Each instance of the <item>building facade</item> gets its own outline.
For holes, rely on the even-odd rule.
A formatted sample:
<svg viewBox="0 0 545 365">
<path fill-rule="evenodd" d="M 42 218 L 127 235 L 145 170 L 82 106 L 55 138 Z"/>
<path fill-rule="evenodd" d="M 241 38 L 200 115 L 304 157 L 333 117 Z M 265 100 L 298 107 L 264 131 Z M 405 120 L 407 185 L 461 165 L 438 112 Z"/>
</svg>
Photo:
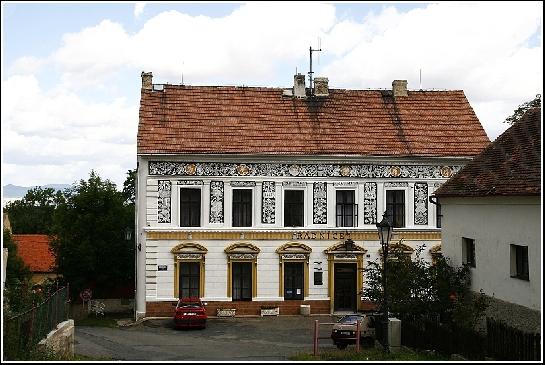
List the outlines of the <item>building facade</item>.
<svg viewBox="0 0 545 365">
<path fill-rule="evenodd" d="M 362 296 L 365 280 L 363 270 L 369 261 L 380 259 L 380 251 L 376 225 L 385 211 L 395 226 L 393 243 L 401 244 L 409 254 L 423 244 L 428 259 L 440 249 L 441 237 L 435 205 L 429 202 L 429 196 L 490 142 L 462 91 L 408 91 L 404 81 L 394 81 L 392 90 L 351 90 L 329 89 L 326 78 L 316 78 L 314 91 L 304 86 L 304 75 L 295 75 L 293 89 L 234 87 L 201 87 L 153 84 L 151 73 L 142 73 L 142 92 L 138 138 L 137 208 L 137 317 L 171 315 L 173 301 L 180 297 L 197 296 L 206 301 L 211 315 L 221 308 L 236 309 L 236 315 L 257 315 L 262 306 L 277 306 L 281 314 L 297 314 L 301 305 L 310 305 L 311 313 L 351 312 L 370 308 Z"/>
<path fill-rule="evenodd" d="M 531 109 L 518 123 L 511 127 L 462 170 L 435 193 L 441 206 L 443 217 L 443 254 L 448 257 L 457 265 L 467 264 L 471 269 L 472 291 L 477 292 L 482 289 L 491 301 L 487 316 L 499 319 L 523 330 L 540 332 L 541 318 L 541 277 L 542 248 L 541 225 L 542 220 L 541 191 L 541 109 Z"/>
</svg>

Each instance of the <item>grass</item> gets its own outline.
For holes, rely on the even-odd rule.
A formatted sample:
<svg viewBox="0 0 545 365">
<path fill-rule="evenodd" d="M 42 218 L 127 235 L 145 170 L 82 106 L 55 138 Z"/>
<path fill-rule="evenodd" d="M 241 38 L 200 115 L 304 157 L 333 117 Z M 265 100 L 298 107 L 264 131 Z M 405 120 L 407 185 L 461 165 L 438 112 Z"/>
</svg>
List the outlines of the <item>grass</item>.
<svg viewBox="0 0 545 365">
<path fill-rule="evenodd" d="M 85 318 L 75 320 L 75 326 L 86 326 L 101 327 L 118 328 L 117 321 L 118 320 L 123 318 L 127 318 L 131 317 L 131 314 L 123 313 L 110 313 L 108 314 L 95 316 L 94 314 L 90 314 Z"/>
<path fill-rule="evenodd" d="M 289 360 L 300 361 L 445 361 L 449 360 L 449 357 L 421 352 L 412 351 L 404 349 L 398 352 L 386 354 L 379 348 L 362 348 L 358 354 L 353 347 L 346 350 L 336 350 L 319 352 L 317 357 L 310 353 L 300 353 L 290 357 Z"/>
</svg>

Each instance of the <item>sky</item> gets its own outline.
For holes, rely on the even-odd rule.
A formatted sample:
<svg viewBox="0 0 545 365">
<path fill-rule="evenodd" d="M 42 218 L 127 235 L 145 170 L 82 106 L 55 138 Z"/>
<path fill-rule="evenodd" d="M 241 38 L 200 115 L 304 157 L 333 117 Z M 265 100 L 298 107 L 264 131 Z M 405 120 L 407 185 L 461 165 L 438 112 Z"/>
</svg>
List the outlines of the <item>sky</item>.
<svg viewBox="0 0 545 365">
<path fill-rule="evenodd" d="M 409 89 L 463 90 L 491 141 L 510 126 L 502 122 L 520 105 L 543 91 L 542 2 L 517 2 L 345 3 L 332 2 L 200 3 L 158 2 L 79 3 L 2 2 L 2 85 L 1 89 L 2 183 L 29 186 L 51 184 L 71 184 L 87 178 L 93 168 L 102 178 L 111 180 L 121 189 L 128 170 L 136 168 L 136 136 L 142 71 L 153 72 L 153 83 L 199 85 L 241 85 L 291 88 L 295 71 L 306 73 L 309 67 L 309 46 L 322 49 L 313 61 L 314 76 L 328 76 L 330 88 L 363 89 L 390 89 L 393 79 L 406 79 Z"/>
</svg>

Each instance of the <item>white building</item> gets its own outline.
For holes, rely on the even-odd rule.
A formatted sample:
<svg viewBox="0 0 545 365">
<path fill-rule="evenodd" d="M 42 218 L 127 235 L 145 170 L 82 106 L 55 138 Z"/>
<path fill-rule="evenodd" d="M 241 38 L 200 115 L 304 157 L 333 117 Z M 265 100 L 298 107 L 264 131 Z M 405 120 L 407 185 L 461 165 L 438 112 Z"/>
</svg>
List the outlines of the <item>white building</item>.
<svg viewBox="0 0 545 365">
<path fill-rule="evenodd" d="M 293 89 L 170 85 L 152 85 L 152 73 L 143 73 L 138 135 L 137 214 L 137 316 L 172 315 L 171 303 L 181 296 L 198 296 L 207 301 L 209 314 L 215 315 L 217 308 L 235 308 L 237 316 L 257 314 L 262 305 L 278 305 L 281 314 L 297 314 L 301 304 L 310 305 L 312 314 L 362 310 L 369 306 L 360 296 L 364 284 L 363 269 L 368 262 L 380 258 L 376 223 L 387 209 L 395 227 L 394 243 L 401 240 L 409 252 L 422 245 L 436 251 L 442 239 L 437 225 L 435 206 L 427 201 L 430 194 L 490 143 L 462 91 L 408 91 L 406 81 L 393 81 L 393 90 L 355 90 L 329 89 L 327 78 L 315 78 L 315 89 L 306 88 L 304 75 L 295 75 Z M 356 244 L 352 247 L 344 244 L 349 238 Z"/>
<path fill-rule="evenodd" d="M 492 300 L 487 315 L 501 319 L 516 327 L 532 330 L 540 330 L 541 304 L 541 263 L 542 259 L 541 214 L 541 108 L 531 110 L 518 122 L 507 130 L 493 143 L 436 192 L 443 216 L 443 255 L 450 258 L 455 265 L 467 264 L 471 267 L 472 281 L 472 290 L 478 292 L 481 288 Z"/>
</svg>

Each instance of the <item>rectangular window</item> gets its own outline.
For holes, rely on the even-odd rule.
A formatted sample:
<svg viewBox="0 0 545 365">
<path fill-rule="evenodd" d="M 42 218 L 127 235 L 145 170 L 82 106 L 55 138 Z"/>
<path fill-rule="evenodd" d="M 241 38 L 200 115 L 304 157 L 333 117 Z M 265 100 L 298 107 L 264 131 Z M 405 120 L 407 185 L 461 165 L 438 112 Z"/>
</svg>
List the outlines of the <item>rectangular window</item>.
<svg viewBox="0 0 545 365">
<path fill-rule="evenodd" d="M 386 210 L 387 216 L 391 223 L 394 228 L 405 227 L 405 190 L 386 190 Z"/>
<path fill-rule="evenodd" d="M 179 280 L 179 297 L 182 298 L 196 297 L 200 297 L 200 262 L 188 262 L 186 263 L 180 263 Z"/>
<path fill-rule="evenodd" d="M 201 205 L 201 190 L 193 188 L 182 188 L 180 191 L 180 226 L 185 227 L 200 227 Z"/>
<path fill-rule="evenodd" d="M 471 267 L 476 267 L 475 245 L 475 241 L 473 239 L 465 238 L 464 236 L 463 241 L 462 253 L 463 257 L 463 263 L 470 266 Z"/>
<path fill-rule="evenodd" d="M 524 280 L 529 280 L 529 275 L 528 252 L 528 246 L 510 245 L 511 249 L 511 277 L 512 277 Z"/>
<path fill-rule="evenodd" d="M 232 222 L 233 227 L 252 227 L 252 190 L 248 189 L 233 189 L 232 215 L 233 214 Z"/>
<path fill-rule="evenodd" d="M 286 190 L 284 197 L 284 226 L 289 227 L 303 227 L 304 198 L 304 191 L 300 190 Z"/>
<path fill-rule="evenodd" d="M 355 204 L 355 190 L 336 190 L 336 227 L 357 227 L 358 213 L 357 204 Z"/>
<path fill-rule="evenodd" d="M 323 285 L 323 276 L 321 271 L 315 271 L 314 274 L 314 285 Z"/>
<path fill-rule="evenodd" d="M 304 279 L 303 263 L 299 262 L 295 263 L 284 263 L 284 300 L 302 300 L 304 295 L 303 291 Z"/>
<path fill-rule="evenodd" d="M 232 299 L 238 301 L 251 301 L 252 297 L 252 262 L 232 262 Z"/>
</svg>

